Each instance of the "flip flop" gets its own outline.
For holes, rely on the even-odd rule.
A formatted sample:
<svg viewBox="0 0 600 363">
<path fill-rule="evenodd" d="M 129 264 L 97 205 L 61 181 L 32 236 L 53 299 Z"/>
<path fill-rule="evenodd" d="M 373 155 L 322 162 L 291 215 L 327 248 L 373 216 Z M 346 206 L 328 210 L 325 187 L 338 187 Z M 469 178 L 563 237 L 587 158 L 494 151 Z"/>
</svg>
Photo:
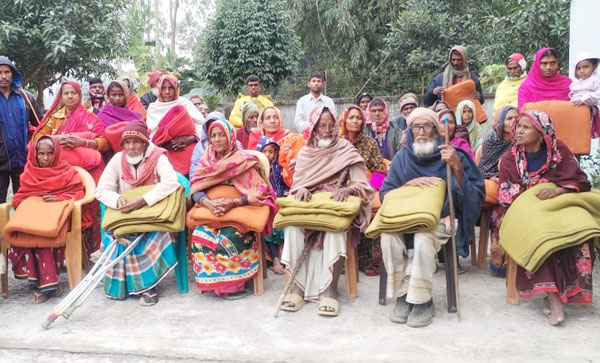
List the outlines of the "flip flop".
<svg viewBox="0 0 600 363">
<path fill-rule="evenodd" d="M 34 304 L 40 304 L 45 302 L 48 301 L 49 297 L 49 294 L 47 293 L 45 294 L 41 292 L 35 291 L 33 295 L 32 302 Z"/>
<path fill-rule="evenodd" d="M 318 308 L 318 313 L 319 315 L 330 316 L 337 316 L 339 313 L 339 302 L 335 299 L 327 297 L 322 299 L 321 300 L 321 301 Z"/>
<path fill-rule="evenodd" d="M 276 275 L 281 275 L 285 274 L 285 268 L 282 266 L 279 267 L 279 269 L 274 266 L 271 266 L 269 269 L 273 271 Z"/>
<path fill-rule="evenodd" d="M 304 305 L 305 304 L 304 300 L 300 295 L 296 294 L 289 294 L 284 297 L 284 298 L 281 305 L 281 310 L 283 310 L 293 312 L 299 311 Z M 289 304 L 293 304 L 293 306 L 287 306 L 286 303 Z"/>
<path fill-rule="evenodd" d="M 141 306 L 148 307 L 156 305 L 158 301 L 158 295 L 155 293 L 144 292 L 141 296 L 139 301 Z"/>
</svg>

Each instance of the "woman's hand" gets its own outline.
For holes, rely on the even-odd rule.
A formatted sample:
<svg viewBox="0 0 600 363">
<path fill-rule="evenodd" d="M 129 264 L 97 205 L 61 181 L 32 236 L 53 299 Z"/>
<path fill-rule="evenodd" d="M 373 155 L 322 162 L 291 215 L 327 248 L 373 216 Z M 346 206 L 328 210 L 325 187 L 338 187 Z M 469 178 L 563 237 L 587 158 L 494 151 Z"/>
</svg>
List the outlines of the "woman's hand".
<svg viewBox="0 0 600 363">
<path fill-rule="evenodd" d="M 133 211 L 141 208 L 146 205 L 146 201 L 142 198 L 138 198 L 129 202 L 126 202 L 126 204 L 119 207 L 119 210 L 123 213 L 129 213 Z"/>
<path fill-rule="evenodd" d="M 295 195 L 295 198 L 297 201 L 306 202 L 310 200 L 312 195 L 310 191 L 307 189 L 303 187 L 300 187 Z"/>
<path fill-rule="evenodd" d="M 57 195 L 43 195 L 43 201 L 46 202 L 57 202 L 58 200 L 56 196 Z"/>
<path fill-rule="evenodd" d="M 481 98 L 481 96 L 479 92 L 475 90 L 470 93 L 470 97 L 475 99 L 480 100 Z"/>
<path fill-rule="evenodd" d="M 332 199 L 337 202 L 345 202 L 349 196 L 350 196 L 354 193 L 353 192 L 352 188 L 347 187 L 343 187 L 343 188 L 336 189 L 332 194 Z"/>
<path fill-rule="evenodd" d="M 190 144 L 191 144 L 196 140 L 195 136 L 191 135 L 187 136 L 179 136 L 174 139 L 170 141 L 170 148 L 175 151 L 181 151 Z"/>
<path fill-rule="evenodd" d="M 536 192 L 536 196 L 541 200 L 546 200 L 554 198 L 560 195 L 568 192 L 568 189 L 560 187 L 556 187 L 558 188 L 545 188 L 541 189 Z"/>
</svg>

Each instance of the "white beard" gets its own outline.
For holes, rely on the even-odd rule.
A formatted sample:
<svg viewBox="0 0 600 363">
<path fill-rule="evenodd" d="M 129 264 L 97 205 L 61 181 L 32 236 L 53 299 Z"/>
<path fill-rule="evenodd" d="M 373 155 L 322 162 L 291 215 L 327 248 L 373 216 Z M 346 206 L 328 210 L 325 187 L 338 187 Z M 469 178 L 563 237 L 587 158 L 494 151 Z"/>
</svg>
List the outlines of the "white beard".
<svg viewBox="0 0 600 363">
<path fill-rule="evenodd" d="M 142 153 L 142 155 L 134 156 L 133 157 L 128 155 L 129 154 L 125 154 L 126 160 L 129 164 L 134 165 L 135 165 L 139 164 L 142 160 L 144 156 Z"/>
<path fill-rule="evenodd" d="M 320 148 L 326 148 L 330 146 L 332 142 L 332 139 L 330 138 L 324 138 L 322 139 L 318 139 L 317 142 L 317 146 Z"/>
<path fill-rule="evenodd" d="M 428 141 L 423 143 L 417 142 L 415 141 L 412 146 L 414 154 L 418 156 L 424 156 L 433 154 L 437 145 L 437 141 L 434 139 L 432 139 Z"/>
</svg>

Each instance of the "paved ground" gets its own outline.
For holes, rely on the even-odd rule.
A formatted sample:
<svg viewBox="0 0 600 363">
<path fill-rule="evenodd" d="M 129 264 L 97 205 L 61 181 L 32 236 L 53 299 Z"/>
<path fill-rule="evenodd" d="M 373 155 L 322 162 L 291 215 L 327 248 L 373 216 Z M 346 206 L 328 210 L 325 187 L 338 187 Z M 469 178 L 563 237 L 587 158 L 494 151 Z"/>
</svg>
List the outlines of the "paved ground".
<svg viewBox="0 0 600 363">
<path fill-rule="evenodd" d="M 506 305 L 504 297 L 504 280 L 472 266 L 460 279 L 462 321 L 458 323 L 455 315 L 446 313 L 444 272 L 440 270 L 435 276 L 434 300 L 436 304 L 436 316 L 432 325 L 419 329 L 391 323 L 387 317 L 392 305 L 382 306 L 377 303 L 378 278 L 360 275 L 359 298 L 350 302 L 345 298 L 344 283 L 340 281 L 341 313 L 336 319 L 317 316 L 317 304 L 309 303 L 298 313 L 282 312 L 277 319 L 273 318 L 274 307 L 283 287 L 283 278 L 270 273 L 265 283 L 265 295 L 248 297 L 237 301 L 226 301 L 207 294 L 198 295 L 190 283 L 190 293 L 183 295 L 177 293 L 174 276 L 169 276 L 160 284 L 160 303 L 150 308 L 140 307 L 136 299 L 119 302 L 104 298 L 101 286 L 97 288 L 86 303 L 68 320 L 60 319 L 46 332 L 39 326 L 59 300 L 53 299 L 42 305 L 30 304 L 31 293 L 22 282 L 10 278 L 10 297 L 0 300 L 0 361 L 23 362 L 39 361 L 60 362 L 75 360 L 83 362 L 168 361 L 282 361 L 342 361 L 346 362 L 381 361 L 420 361 L 430 358 L 440 361 L 529 361 L 583 362 L 600 361 L 600 308 L 597 302 L 591 307 L 576 306 L 566 308 L 566 322 L 560 327 L 549 326 L 541 310 L 541 298 L 521 302 L 521 306 Z M 596 288 L 600 279 L 596 269 Z M 66 275 L 62 285 L 67 288 Z"/>
</svg>

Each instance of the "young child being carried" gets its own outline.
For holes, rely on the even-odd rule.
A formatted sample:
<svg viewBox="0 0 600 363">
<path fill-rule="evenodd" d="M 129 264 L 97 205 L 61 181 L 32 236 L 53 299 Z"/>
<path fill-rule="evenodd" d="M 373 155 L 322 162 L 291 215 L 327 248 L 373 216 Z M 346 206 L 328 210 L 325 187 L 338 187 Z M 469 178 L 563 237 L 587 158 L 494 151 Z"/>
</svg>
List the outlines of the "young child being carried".
<svg viewBox="0 0 600 363">
<path fill-rule="evenodd" d="M 586 105 L 591 108 L 592 116 L 592 138 L 600 137 L 600 115 L 598 111 L 598 106 L 600 102 L 600 78 L 597 73 L 597 68 L 599 59 L 588 52 L 581 52 L 576 59 L 575 68 L 575 80 L 571 83 L 570 88 L 569 97 L 572 104 L 577 106 Z"/>
</svg>

